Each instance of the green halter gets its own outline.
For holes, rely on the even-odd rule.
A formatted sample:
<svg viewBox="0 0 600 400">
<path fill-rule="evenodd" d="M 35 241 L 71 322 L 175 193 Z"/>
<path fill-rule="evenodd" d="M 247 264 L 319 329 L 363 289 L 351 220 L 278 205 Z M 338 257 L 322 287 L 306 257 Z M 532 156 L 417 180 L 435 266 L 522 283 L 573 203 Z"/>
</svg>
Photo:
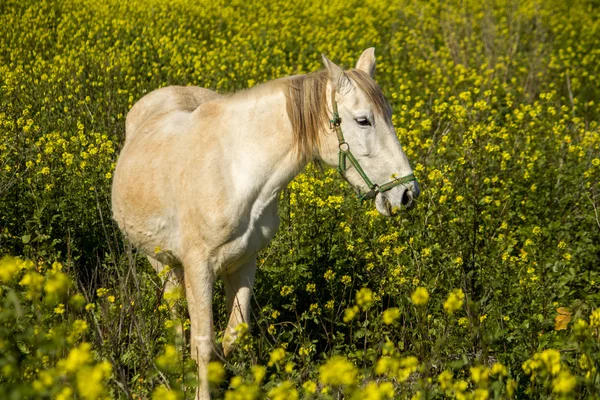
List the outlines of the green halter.
<svg viewBox="0 0 600 400">
<path fill-rule="evenodd" d="M 341 119 L 338 112 L 337 103 L 335 99 L 335 89 L 332 88 L 331 98 L 332 100 L 332 111 L 333 117 L 330 121 L 330 127 L 335 130 L 339 143 L 339 161 L 337 169 L 344 179 L 348 181 L 345 174 L 346 168 L 346 160 L 349 160 L 369 188 L 369 192 L 361 194 L 357 197 L 362 201 L 374 198 L 378 194 L 389 190 L 399 185 L 407 183 L 412 181 L 416 181 L 416 177 L 412 174 L 399 178 L 393 180 L 382 185 L 377 184 L 372 182 L 360 165 L 358 161 L 353 155 L 350 150 L 349 144 L 345 141 L 341 127 Z"/>
</svg>

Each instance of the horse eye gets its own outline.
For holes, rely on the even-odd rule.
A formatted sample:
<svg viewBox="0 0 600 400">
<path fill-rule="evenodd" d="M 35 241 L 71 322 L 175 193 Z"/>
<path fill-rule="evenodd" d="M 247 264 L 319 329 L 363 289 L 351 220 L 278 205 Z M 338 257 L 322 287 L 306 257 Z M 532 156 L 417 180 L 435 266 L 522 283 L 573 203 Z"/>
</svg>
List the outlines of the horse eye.
<svg viewBox="0 0 600 400">
<path fill-rule="evenodd" d="M 371 126 L 371 122 L 366 118 L 355 118 L 356 121 L 359 126 L 364 127 Z"/>
</svg>

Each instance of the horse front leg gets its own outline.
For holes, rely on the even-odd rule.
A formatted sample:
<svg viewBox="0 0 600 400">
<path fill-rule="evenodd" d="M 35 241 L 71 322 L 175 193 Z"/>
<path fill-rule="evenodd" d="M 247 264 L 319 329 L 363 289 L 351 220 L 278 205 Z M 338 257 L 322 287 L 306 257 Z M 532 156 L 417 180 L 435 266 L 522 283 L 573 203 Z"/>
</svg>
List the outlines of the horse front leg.
<svg viewBox="0 0 600 400">
<path fill-rule="evenodd" d="M 250 260 L 233 272 L 225 271 L 222 275 L 226 292 L 229 320 L 223 339 L 223 351 L 226 358 L 231 352 L 235 341 L 239 333 L 238 327 L 240 323 L 250 323 L 250 304 L 256 269 L 256 254 Z"/>
<path fill-rule="evenodd" d="M 190 254 L 184 262 L 184 267 L 186 294 L 190 316 L 191 332 L 191 349 L 192 357 L 197 361 L 199 383 L 196 392 L 196 400 L 203 400 L 210 399 L 208 376 L 208 365 L 215 351 L 212 307 L 214 284 L 215 279 L 213 271 L 209 264 L 198 255 Z"/>
</svg>

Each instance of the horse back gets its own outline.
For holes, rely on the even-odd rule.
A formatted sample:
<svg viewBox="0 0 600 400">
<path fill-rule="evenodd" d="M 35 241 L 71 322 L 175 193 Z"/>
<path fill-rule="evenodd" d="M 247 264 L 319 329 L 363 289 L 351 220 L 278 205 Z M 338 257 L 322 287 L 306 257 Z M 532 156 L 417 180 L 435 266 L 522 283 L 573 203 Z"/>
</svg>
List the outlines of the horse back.
<svg viewBox="0 0 600 400">
<path fill-rule="evenodd" d="M 151 92 L 143 97 L 132 107 L 127 116 L 126 121 L 126 142 L 128 141 L 139 132 L 141 127 L 150 121 L 163 117 L 171 112 L 180 111 L 191 113 L 203 103 L 218 99 L 222 96 L 211 90 L 193 86 L 168 86 Z"/>
</svg>

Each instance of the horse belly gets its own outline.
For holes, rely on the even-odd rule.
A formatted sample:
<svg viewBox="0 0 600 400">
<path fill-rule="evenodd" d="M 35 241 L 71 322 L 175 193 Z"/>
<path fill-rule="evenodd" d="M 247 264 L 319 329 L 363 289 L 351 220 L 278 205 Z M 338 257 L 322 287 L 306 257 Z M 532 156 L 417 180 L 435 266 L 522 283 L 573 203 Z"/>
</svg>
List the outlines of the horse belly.
<svg viewBox="0 0 600 400">
<path fill-rule="evenodd" d="M 174 208 L 169 206 L 168 189 L 159 187 L 158 183 L 160 174 L 151 167 L 152 162 L 124 162 L 117 164 L 113 186 L 112 201 L 113 217 L 129 241 L 144 253 L 166 264 L 173 265 L 178 264 L 177 256 L 179 247 L 178 232 L 178 221 L 175 215 L 169 211 Z"/>
</svg>

